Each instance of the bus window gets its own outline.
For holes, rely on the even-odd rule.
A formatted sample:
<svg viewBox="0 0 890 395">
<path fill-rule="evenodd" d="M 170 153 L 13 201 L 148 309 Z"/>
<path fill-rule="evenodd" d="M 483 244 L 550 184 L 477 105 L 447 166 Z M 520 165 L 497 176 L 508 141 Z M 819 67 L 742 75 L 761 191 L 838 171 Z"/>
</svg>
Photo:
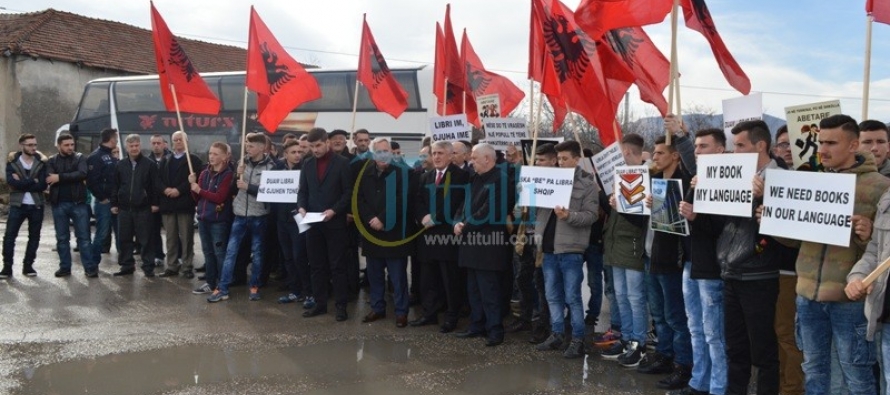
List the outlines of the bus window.
<svg viewBox="0 0 890 395">
<path fill-rule="evenodd" d="M 237 75 L 235 76 L 227 76 L 221 77 L 220 90 L 221 88 L 222 111 L 243 111 L 245 84 L 245 75 Z M 256 94 L 249 90 L 248 99 L 248 112 L 256 112 Z"/>
<path fill-rule="evenodd" d="M 408 95 L 408 104 L 407 111 L 418 110 L 424 110 L 420 105 L 420 101 L 418 96 L 417 79 L 417 72 L 413 71 L 392 71 L 393 75 L 399 84 L 401 85 Z M 370 99 L 367 89 L 362 85 L 359 89 L 358 101 L 356 107 L 357 111 L 378 111 Z M 356 84 L 354 73 L 350 78 L 350 85 Z M 351 111 L 351 107 L 347 111 Z"/>
<path fill-rule="evenodd" d="M 118 112 L 161 112 L 166 110 L 160 91 L 159 82 L 156 80 L 130 81 L 119 81 L 115 85 L 116 108 Z"/>
<path fill-rule="evenodd" d="M 354 76 L 350 85 L 349 72 L 321 72 L 313 74 L 322 92 L 322 97 L 316 100 L 308 102 L 300 106 L 296 111 L 301 112 L 310 112 L 312 111 L 325 112 L 335 111 L 340 112 L 352 112 L 352 101 L 351 99 L 354 88 Z"/>
<path fill-rule="evenodd" d="M 76 115 L 74 120 L 79 121 L 110 115 L 108 98 L 109 82 L 102 82 L 98 83 L 92 83 L 87 85 Z"/>
</svg>

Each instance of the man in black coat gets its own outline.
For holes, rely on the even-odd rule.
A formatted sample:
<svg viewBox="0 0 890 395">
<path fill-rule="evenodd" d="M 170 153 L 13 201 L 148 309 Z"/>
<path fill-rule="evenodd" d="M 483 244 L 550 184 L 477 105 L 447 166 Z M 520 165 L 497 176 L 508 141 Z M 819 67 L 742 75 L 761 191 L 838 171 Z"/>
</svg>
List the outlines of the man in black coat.
<svg viewBox="0 0 890 395">
<path fill-rule="evenodd" d="M 452 237 L 457 211 L 464 202 L 469 177 L 468 173 L 452 163 L 453 155 L 453 146 L 449 141 L 435 142 L 431 147 L 434 170 L 423 173 L 420 178 L 415 219 L 426 228 L 424 235 L 418 239 L 418 257 L 423 267 L 420 280 L 422 292 L 421 298 L 424 314 L 417 319 L 411 322 L 412 327 L 438 323 L 437 315 L 443 304 L 447 307 L 440 333 L 448 333 L 455 329 L 461 310 L 466 303 L 466 283 L 458 265 L 459 246 L 456 239 Z"/>
<path fill-rule="evenodd" d="M 154 277 L 154 263 L 151 258 L 152 245 L 149 233 L 150 227 L 151 213 L 159 211 L 157 195 L 154 186 L 157 175 L 157 168 L 150 160 L 141 154 L 141 146 L 140 137 L 135 134 L 127 135 L 125 142 L 128 157 L 118 162 L 115 171 L 115 180 L 111 197 L 111 214 L 118 214 L 120 243 L 119 262 L 120 270 L 113 275 L 118 276 L 132 275 L 135 270 L 135 261 L 133 255 L 133 239 L 135 234 L 136 240 L 142 245 L 141 255 L 143 262 L 141 267 L 146 277 Z"/>
<path fill-rule="evenodd" d="M 496 346 L 502 344 L 504 336 L 502 291 L 502 280 L 503 272 L 509 269 L 510 260 L 507 235 L 507 215 L 511 209 L 510 202 L 516 200 L 509 196 L 515 189 L 510 184 L 506 164 L 496 165 L 496 152 L 492 146 L 484 142 L 474 147 L 472 153 L 475 172 L 470 181 L 470 194 L 458 214 L 459 222 L 454 225 L 454 234 L 462 237 L 459 252 L 459 266 L 467 268 L 468 296 L 471 309 L 471 322 L 467 331 L 457 335 L 462 338 L 480 337 L 487 334 L 486 346 Z"/>
<path fill-rule="evenodd" d="M 346 233 L 346 217 L 352 195 L 352 178 L 348 159 L 334 153 L 328 144 L 328 135 L 323 128 L 314 128 L 307 134 L 313 155 L 302 166 L 298 199 L 298 212 L 304 216 L 308 213 L 323 213 L 325 221 L 311 224 L 311 228 L 307 232 L 307 243 L 313 290 L 317 305 L 303 314 L 304 317 L 312 317 L 327 313 L 327 291 L 329 283 L 333 283 L 333 294 L 335 301 L 337 321 L 344 321 L 348 318 L 346 308 L 348 297 L 348 288 L 343 243 Z"/>
<path fill-rule="evenodd" d="M 203 162 L 195 155 L 189 153 L 186 149 L 186 133 L 177 130 L 171 137 L 173 144 L 173 153 L 164 157 L 160 163 L 156 188 L 163 225 L 166 235 L 166 250 L 172 253 L 166 254 L 166 269 L 160 277 L 176 276 L 180 274 L 187 279 L 193 278 L 194 238 L 194 220 L 196 204 L 190 193 L 190 185 L 188 178 L 194 168 L 200 171 L 203 167 Z M 176 254 L 171 252 L 178 250 L 182 252 L 182 260 L 177 260 Z"/>
</svg>

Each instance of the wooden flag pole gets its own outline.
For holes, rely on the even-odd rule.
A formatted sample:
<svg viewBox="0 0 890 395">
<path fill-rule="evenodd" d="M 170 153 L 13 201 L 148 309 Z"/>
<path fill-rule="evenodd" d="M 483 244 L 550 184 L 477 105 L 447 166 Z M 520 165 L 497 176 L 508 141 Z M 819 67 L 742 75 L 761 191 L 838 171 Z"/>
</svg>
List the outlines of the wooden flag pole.
<svg viewBox="0 0 890 395">
<path fill-rule="evenodd" d="M 443 86 L 443 101 L 442 105 L 441 116 L 443 116 L 447 115 L 446 112 L 447 102 L 448 88 L 447 90 L 448 84 L 448 79 L 447 75 L 444 79 Z"/>
<path fill-rule="evenodd" d="M 186 156 L 190 174 L 194 174 L 194 170 L 190 156 L 190 151 L 188 147 L 188 139 L 187 135 L 184 130 L 184 124 L 183 124 L 180 110 L 176 93 L 175 87 L 171 82 L 170 87 L 171 91 L 174 102 L 179 127 L 178 130 L 182 132 L 184 140 L 185 146 L 185 156 Z"/>
<path fill-rule="evenodd" d="M 357 105 L 359 89 L 359 82 L 357 78 L 354 90 L 354 95 L 352 111 L 352 124 L 350 132 L 349 140 L 352 141 L 353 135 L 356 129 L 356 123 Z"/>
<path fill-rule="evenodd" d="M 878 266 L 867 276 L 862 280 L 863 286 L 866 287 L 870 286 L 873 282 L 877 280 L 882 274 L 890 268 L 890 256 L 885 260 Z"/>
<path fill-rule="evenodd" d="M 578 126 L 575 120 L 574 114 L 568 104 L 566 106 L 567 112 L 567 116 L 571 125 L 573 133 L 575 139 L 582 147 L 582 159 L 583 157 L 583 147 L 578 130 Z"/>
<path fill-rule="evenodd" d="M 674 111 L 674 96 L 675 92 L 679 92 L 678 86 L 678 82 L 676 77 L 677 73 L 677 46 L 678 24 L 679 0 L 674 0 L 671 15 L 671 27 L 672 31 L 671 44 L 670 79 L 668 105 L 669 112 Z M 671 145 L 671 133 L 666 131 L 666 145 Z M 679 98 L 677 98 L 677 102 L 679 102 Z"/>
<path fill-rule="evenodd" d="M 870 83 L 870 68 L 871 58 L 872 36 L 872 28 L 874 17 L 870 14 L 868 14 L 866 22 L 866 35 L 865 58 L 864 71 L 863 90 L 862 115 L 860 121 L 868 120 L 868 115 Z"/>
<path fill-rule="evenodd" d="M 241 149 L 240 150 L 240 161 L 244 162 L 246 143 L 246 132 L 247 114 L 248 92 L 248 88 L 245 86 L 243 105 L 243 115 L 242 130 L 240 142 Z M 238 177 L 243 181 L 244 179 L 244 174 L 242 172 Z M 239 165 L 236 169 L 240 167 Z"/>
</svg>

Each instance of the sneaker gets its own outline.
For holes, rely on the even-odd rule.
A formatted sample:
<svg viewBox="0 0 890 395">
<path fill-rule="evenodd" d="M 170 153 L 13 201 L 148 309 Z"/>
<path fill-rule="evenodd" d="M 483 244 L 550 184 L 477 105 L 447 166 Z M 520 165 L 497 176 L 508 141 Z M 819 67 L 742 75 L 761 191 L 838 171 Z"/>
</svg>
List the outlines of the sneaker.
<svg viewBox="0 0 890 395">
<path fill-rule="evenodd" d="M 601 335 L 594 338 L 593 343 L 596 346 L 602 349 L 607 349 L 615 343 L 620 341 L 622 337 L 621 332 L 616 332 L 610 329 Z"/>
<path fill-rule="evenodd" d="M 691 378 L 691 369 L 690 367 L 677 364 L 674 364 L 672 374 L 666 378 L 659 381 L 656 385 L 658 388 L 670 390 L 674 390 L 681 389 L 688 386 L 689 381 Z"/>
<path fill-rule="evenodd" d="M 280 304 L 287 304 L 296 302 L 299 300 L 300 296 L 293 293 L 289 293 L 289 294 L 280 297 L 277 301 Z"/>
<path fill-rule="evenodd" d="M 638 342 L 634 341 L 630 341 L 627 345 L 627 349 L 624 354 L 618 357 L 618 363 L 624 367 L 629 368 L 634 368 L 638 366 L 644 355 L 643 347 L 640 346 Z"/>
<path fill-rule="evenodd" d="M 257 301 L 261 299 L 259 292 L 258 287 L 252 287 L 250 288 L 249 299 L 251 301 Z"/>
<path fill-rule="evenodd" d="M 55 277 L 66 277 L 71 275 L 71 271 L 69 270 L 58 269 L 54 274 Z"/>
<path fill-rule="evenodd" d="M 601 357 L 606 360 L 617 360 L 626 350 L 626 345 L 624 341 L 619 340 L 601 352 Z"/>
<path fill-rule="evenodd" d="M 24 266 L 23 264 L 22 274 L 28 277 L 32 277 L 37 276 L 37 272 L 34 270 L 32 265 L 30 264 L 25 264 Z"/>
<path fill-rule="evenodd" d="M 12 276 L 12 266 L 8 264 L 4 264 L 2 271 L 0 271 L 0 279 L 4 279 L 8 278 Z"/>
<path fill-rule="evenodd" d="M 637 372 L 644 374 L 670 374 L 673 370 L 673 359 L 656 352 L 653 352 L 646 355 L 646 358 L 641 362 L 637 368 Z"/>
<path fill-rule="evenodd" d="M 564 338 L 563 334 L 559 333 L 553 333 L 542 343 L 537 345 L 536 348 L 538 351 L 542 351 L 557 350 L 561 348 L 564 342 Z"/>
<path fill-rule="evenodd" d="M 210 303 L 214 303 L 230 299 L 228 294 L 224 294 L 220 291 L 219 290 L 215 290 L 211 295 L 211 296 L 206 299 Z"/>
<path fill-rule="evenodd" d="M 310 297 L 306 297 L 305 301 L 303 303 L 303 308 L 307 310 L 310 310 L 316 307 L 316 302 L 314 298 L 315 297 L 308 296 Z"/>
<path fill-rule="evenodd" d="M 198 287 L 191 292 L 196 295 L 205 294 L 213 292 L 213 291 L 209 285 L 209 284 L 205 283 L 204 284 Z"/>
<path fill-rule="evenodd" d="M 583 341 L 583 339 L 572 339 L 568 347 L 563 354 L 564 358 L 569 359 L 579 358 L 584 356 L 586 352 Z"/>
<path fill-rule="evenodd" d="M 187 270 L 182 273 L 182 277 L 186 278 L 187 279 L 192 279 L 195 277 L 194 272 L 190 270 Z"/>
</svg>

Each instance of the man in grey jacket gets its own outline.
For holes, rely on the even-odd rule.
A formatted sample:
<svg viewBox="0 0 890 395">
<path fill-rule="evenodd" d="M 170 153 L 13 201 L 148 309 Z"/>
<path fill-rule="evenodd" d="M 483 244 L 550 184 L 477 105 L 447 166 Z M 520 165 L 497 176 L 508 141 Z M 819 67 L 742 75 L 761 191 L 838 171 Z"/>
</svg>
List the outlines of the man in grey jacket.
<svg viewBox="0 0 890 395">
<path fill-rule="evenodd" d="M 542 351 L 560 349 L 565 342 L 564 331 L 564 306 L 569 305 L 572 323 L 572 337 L 568 347 L 563 354 L 565 358 L 577 358 L 584 355 L 585 349 L 583 341 L 585 333 L 584 312 L 581 290 L 583 275 L 583 255 L 588 245 L 590 228 L 597 218 L 598 196 L 598 187 L 592 175 L 582 170 L 578 165 L 581 155 L 580 143 L 573 141 L 567 141 L 556 145 L 557 159 L 560 167 L 576 169 L 574 179 L 569 207 L 537 208 L 536 225 L 536 236 L 541 242 L 546 298 L 550 310 L 551 336 L 536 348 Z"/>
</svg>

